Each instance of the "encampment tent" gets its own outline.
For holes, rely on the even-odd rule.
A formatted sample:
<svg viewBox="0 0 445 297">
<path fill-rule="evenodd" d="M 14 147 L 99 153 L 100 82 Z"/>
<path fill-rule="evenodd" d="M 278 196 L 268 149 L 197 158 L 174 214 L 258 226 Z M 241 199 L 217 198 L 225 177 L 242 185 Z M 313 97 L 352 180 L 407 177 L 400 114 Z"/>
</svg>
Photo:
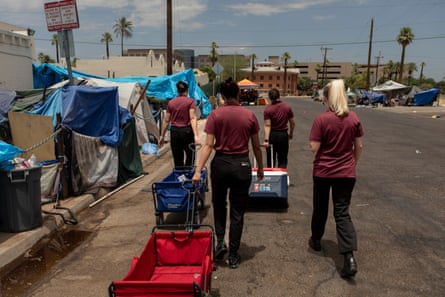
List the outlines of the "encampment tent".
<svg viewBox="0 0 445 297">
<path fill-rule="evenodd" d="M 436 100 L 438 95 L 439 95 L 439 89 L 435 88 L 432 88 L 427 90 L 419 92 L 414 95 L 414 104 L 415 106 L 419 106 L 432 105 L 432 103 Z"/>
<path fill-rule="evenodd" d="M 398 90 L 408 89 L 409 87 L 391 80 L 389 80 L 384 83 L 380 85 L 376 86 L 372 88 L 372 91 L 379 92 L 384 92 Z"/>
<path fill-rule="evenodd" d="M 187 69 L 183 71 L 170 75 L 154 77 L 144 76 L 138 76 L 111 78 L 101 77 L 72 70 L 72 77 L 78 79 L 95 78 L 113 82 L 138 83 L 144 87 L 149 79 L 151 82 L 146 92 L 147 96 L 150 97 L 162 100 L 169 100 L 174 98 L 178 95 L 176 87 L 176 83 L 179 81 L 185 81 L 189 87 L 189 96 L 194 99 L 197 106 L 199 106 L 202 115 L 205 119 L 212 110 L 211 102 L 197 84 L 193 69 Z M 47 88 L 55 84 L 68 79 L 68 72 L 66 68 L 51 64 L 42 64 L 38 66 L 33 64 L 34 84 L 34 88 Z"/>
</svg>

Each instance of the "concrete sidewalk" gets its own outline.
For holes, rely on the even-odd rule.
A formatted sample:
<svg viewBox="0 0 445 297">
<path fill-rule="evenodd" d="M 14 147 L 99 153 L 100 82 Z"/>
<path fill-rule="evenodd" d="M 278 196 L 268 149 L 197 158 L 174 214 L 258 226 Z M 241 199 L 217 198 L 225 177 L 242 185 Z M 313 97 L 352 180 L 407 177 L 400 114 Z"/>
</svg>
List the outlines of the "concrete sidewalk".
<svg viewBox="0 0 445 297">
<path fill-rule="evenodd" d="M 64 226 L 64 221 L 62 217 L 58 215 L 44 214 L 43 212 L 42 217 L 42 226 L 32 230 L 15 233 L 4 233 L 0 232 L 0 273 L 2 274 L 14 268 L 15 263 L 19 262 L 20 258 L 26 255 L 29 250 L 44 238 Z M 95 198 L 94 194 L 85 194 L 74 197 L 69 197 L 60 201 L 60 206 L 68 208 L 76 215 L 90 206 L 89 205 L 102 197 Z M 66 219 L 71 219 L 70 213 L 66 210 L 54 209 L 54 203 L 50 203 L 42 205 L 42 210 L 64 214 Z M 152 162 L 158 158 L 153 155 L 141 155 L 143 168 L 145 168 Z M 162 155 L 170 150 L 170 146 L 167 144 L 158 151 Z"/>
<path fill-rule="evenodd" d="M 17 262 L 34 246 L 42 239 L 64 226 L 64 222 L 61 216 L 55 215 L 42 214 L 43 221 L 42 226 L 32 230 L 16 233 L 4 233 L 0 232 L 0 275 L 12 269 Z M 90 205 L 102 197 L 96 197 L 92 194 L 85 194 L 74 197 L 69 197 L 60 201 L 60 206 L 69 208 L 75 215 L 79 214 L 82 210 L 87 209 Z M 54 203 L 50 203 L 42 205 L 42 210 L 61 213 L 68 219 L 71 219 L 70 215 L 67 210 L 53 209 Z M 159 157 L 152 155 L 145 155 L 141 154 L 142 164 L 144 169 Z M 206 121 L 205 119 L 198 120 L 198 129 L 200 132 L 201 143 L 204 143 L 205 137 L 203 132 Z M 159 154 L 162 155 L 170 151 L 170 144 L 166 143 L 163 147 L 159 149 Z"/>
</svg>

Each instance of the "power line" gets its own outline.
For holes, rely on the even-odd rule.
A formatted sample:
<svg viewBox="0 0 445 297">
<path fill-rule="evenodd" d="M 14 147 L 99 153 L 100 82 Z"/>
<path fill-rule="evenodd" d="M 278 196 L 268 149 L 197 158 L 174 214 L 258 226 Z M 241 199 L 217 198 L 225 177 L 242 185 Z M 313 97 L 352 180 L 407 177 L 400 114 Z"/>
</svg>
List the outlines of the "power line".
<svg viewBox="0 0 445 297">
<path fill-rule="evenodd" d="M 332 42 L 334 43 L 325 42 L 302 44 L 258 44 L 254 45 L 232 44 L 218 44 L 220 48 L 228 48 L 241 47 L 248 48 L 272 48 L 295 47 L 313 47 L 332 46 L 353 45 L 357 45 L 368 44 L 370 41 L 356 41 L 354 42 Z M 204 45 L 182 44 L 176 44 L 174 48 L 210 48 L 212 44 Z M 152 44 L 126 43 L 126 46 L 138 46 L 150 48 L 156 48 L 165 47 L 165 44 Z M 422 40 L 445 39 L 445 35 L 437 35 L 439 36 L 420 37 L 416 37 L 413 41 Z M 104 44 L 100 42 L 82 41 L 75 41 L 76 44 L 102 45 Z M 396 43 L 395 38 L 390 40 L 379 40 L 373 41 L 373 44 L 386 43 Z M 39 39 L 35 38 L 35 40 L 42 41 L 50 41 L 53 39 Z M 112 46 L 117 46 L 118 44 L 109 43 Z"/>
</svg>

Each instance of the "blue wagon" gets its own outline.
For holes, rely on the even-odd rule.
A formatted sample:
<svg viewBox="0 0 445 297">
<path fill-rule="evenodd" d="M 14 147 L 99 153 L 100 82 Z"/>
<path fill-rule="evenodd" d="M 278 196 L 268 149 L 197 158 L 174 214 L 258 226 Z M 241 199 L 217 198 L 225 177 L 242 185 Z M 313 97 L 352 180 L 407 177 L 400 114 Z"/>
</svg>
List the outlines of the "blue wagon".
<svg viewBox="0 0 445 297">
<path fill-rule="evenodd" d="M 174 170 L 160 182 L 153 183 L 152 188 L 153 197 L 156 220 L 156 224 L 160 225 L 164 224 L 164 213 L 169 212 L 186 213 L 186 220 L 185 224 L 200 224 L 200 220 L 199 211 L 204 208 L 205 195 L 208 190 L 207 170 L 205 167 L 201 173 L 201 180 L 199 184 L 193 185 L 191 180 L 194 174 L 194 169 Z"/>
</svg>

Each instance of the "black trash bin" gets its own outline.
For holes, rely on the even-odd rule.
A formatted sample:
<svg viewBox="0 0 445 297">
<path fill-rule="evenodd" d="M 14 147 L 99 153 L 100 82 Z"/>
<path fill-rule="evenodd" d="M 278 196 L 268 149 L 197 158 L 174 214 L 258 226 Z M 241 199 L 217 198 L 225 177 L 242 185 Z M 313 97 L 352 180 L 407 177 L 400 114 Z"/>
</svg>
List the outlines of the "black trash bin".
<svg viewBox="0 0 445 297">
<path fill-rule="evenodd" d="M 33 167 L 24 169 L 16 169 L 8 171 L 0 171 L 0 231 L 14 233 L 33 229 L 42 225 L 41 200 L 41 187 L 40 183 L 41 173 L 41 167 Z"/>
</svg>

